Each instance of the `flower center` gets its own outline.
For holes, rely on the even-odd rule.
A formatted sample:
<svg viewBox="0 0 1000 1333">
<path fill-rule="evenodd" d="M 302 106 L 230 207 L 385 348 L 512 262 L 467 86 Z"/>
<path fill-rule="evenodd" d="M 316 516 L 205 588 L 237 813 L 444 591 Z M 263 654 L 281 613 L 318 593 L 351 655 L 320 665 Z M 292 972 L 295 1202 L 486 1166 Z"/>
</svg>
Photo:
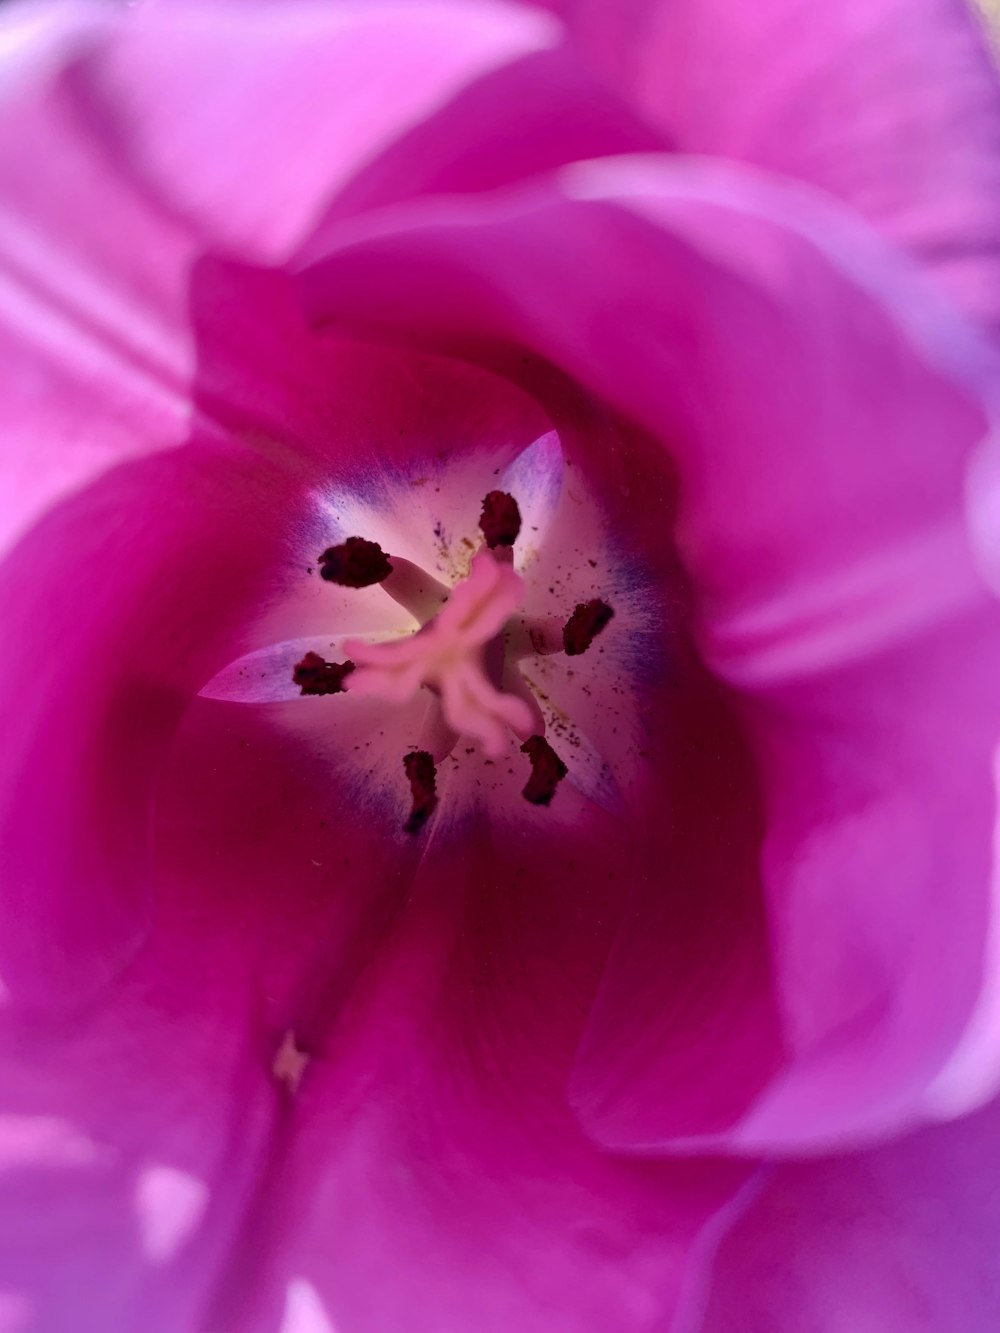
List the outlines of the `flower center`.
<svg viewBox="0 0 1000 1333">
<path fill-rule="evenodd" d="M 479 742 L 489 758 L 498 758 L 505 747 L 507 727 L 522 741 L 535 733 L 535 717 L 524 698 L 498 688 L 502 680 L 503 657 L 502 630 L 523 599 L 523 581 L 509 564 L 503 564 L 485 547 L 474 556 L 469 576 L 456 586 L 440 612 L 408 638 L 394 642 L 370 644 L 349 639 L 344 647 L 355 667 L 343 684 L 346 691 L 380 698 L 392 703 L 406 703 L 425 685 L 439 699 L 444 721 L 455 735 Z M 488 665 L 494 665 L 493 679 Z M 489 651 L 497 640 L 495 653 Z"/>
<path fill-rule="evenodd" d="M 508 731 L 517 738 L 532 767 L 522 795 L 533 804 L 547 806 L 568 769 L 546 740 L 543 711 L 517 665 L 523 657 L 561 652 L 576 656 L 586 651 L 614 616 L 610 605 L 598 599 L 578 605 L 564 623 L 516 615 L 524 598 L 524 581 L 514 568 L 512 550 L 521 529 L 520 511 L 514 496 L 495 490 L 485 497 L 479 522 L 484 542 L 473 558 L 468 576 L 450 589 L 406 559 L 384 553 L 378 544 L 356 536 L 324 551 L 319 560 L 321 578 L 347 588 L 364 588 L 377 584 L 421 623 L 419 629 L 404 639 L 376 644 L 353 638 L 344 644 L 349 660 L 333 664 L 311 651 L 294 667 L 293 679 L 303 694 L 349 693 L 404 705 L 425 688 L 434 700 L 421 744 L 404 757 L 404 770 L 410 784 L 414 807 L 404 827 L 413 834 L 424 826 L 437 804 L 435 765 L 451 753 L 461 738 L 477 743 L 489 759 L 499 759 L 508 744 Z"/>
</svg>

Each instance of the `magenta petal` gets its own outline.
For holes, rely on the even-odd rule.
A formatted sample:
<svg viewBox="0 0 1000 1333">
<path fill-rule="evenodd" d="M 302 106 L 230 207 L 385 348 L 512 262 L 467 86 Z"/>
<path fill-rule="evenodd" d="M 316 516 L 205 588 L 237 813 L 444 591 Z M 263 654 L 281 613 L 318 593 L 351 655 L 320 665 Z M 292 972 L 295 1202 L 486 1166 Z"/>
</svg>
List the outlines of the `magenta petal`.
<svg viewBox="0 0 1000 1333">
<path fill-rule="evenodd" d="M 33 1333 L 178 1333 L 179 1329 L 235 1329 L 215 1308 L 233 1273 L 271 1242 L 270 1220 L 283 1197 L 276 1188 L 296 1129 L 288 1032 L 313 1051 L 373 953 L 407 881 L 394 842 L 373 836 L 369 820 L 346 819 L 325 759 L 274 726 L 266 710 L 199 700 L 189 709 L 158 775 L 157 815 L 147 879 L 158 907 L 127 969 L 71 1015 L 26 1019 L 11 1006 L 0 1012 L 0 1328 L 11 1310 L 22 1311 Z M 14 915 L 5 910 L 4 944 L 23 943 Z M 56 950 L 62 922 L 50 912 L 43 925 Z M 57 961 L 78 982 L 80 961 L 70 952 Z M 94 896 L 82 874 L 71 885 L 88 906 Z M 82 932 L 72 943 L 91 960 L 92 938 Z M 66 982 L 45 999 L 66 999 Z"/>
<path fill-rule="evenodd" d="M 227 659 L 252 609 L 285 580 L 284 543 L 303 506 L 297 484 L 248 454 L 203 441 L 108 471 L 100 481 L 46 513 L 0 564 L 0 607 L 5 628 L 22 651 L 3 653 L 0 663 L 4 763 L 0 794 L 0 855 L 5 926 L 0 946 L 0 978 L 14 997 L 33 1005 L 58 1006 L 104 984 L 139 942 L 148 925 L 151 905 L 151 818 L 163 751 L 188 699 Z"/>
<path fill-rule="evenodd" d="M 206 260 L 195 269 L 192 300 L 201 353 L 195 400 L 201 416 L 195 443 L 141 457 L 162 440 L 163 422 L 154 396 L 147 418 L 139 414 L 141 391 L 130 397 L 132 360 L 116 343 L 114 354 L 59 315 L 75 353 L 100 353 L 100 370 L 52 357 L 50 390 L 38 412 L 37 352 L 27 323 L 9 341 L 17 374 L 9 427 L 28 431 L 51 466 L 0 492 L 20 501 L 13 518 L 28 526 L 36 503 L 51 506 L 0 565 L 0 600 L 5 628 L 25 650 L 1 660 L 5 762 L 0 794 L 0 859 L 7 870 L 0 885 L 8 921 L 0 947 L 0 978 L 16 998 L 42 1006 L 74 999 L 107 981 L 144 936 L 151 906 L 150 821 L 164 749 L 188 700 L 228 662 L 271 641 L 386 627 L 381 593 L 366 608 L 319 580 L 315 558 L 336 533 L 338 497 L 351 492 L 350 476 L 374 482 L 373 459 L 412 510 L 413 457 L 435 453 L 450 442 L 468 449 L 470 410 L 482 445 L 537 439 L 544 419 L 528 398 L 484 373 L 319 338 L 303 325 L 283 277 Z M 36 456 L 24 444 L 5 463 Z M 141 453 L 136 462 L 111 466 L 129 450 Z M 67 486 L 72 494 L 59 506 L 52 502 Z"/>
<path fill-rule="evenodd" d="M 897 1330 L 901 1333 L 986 1333 L 1000 1324 L 1000 1292 L 995 1265 L 1000 1209 L 993 1166 L 1000 1148 L 1000 1107 L 995 1103 L 964 1121 L 915 1134 L 892 1146 L 839 1159 L 778 1167 L 757 1201 L 722 1243 L 712 1274 L 704 1333 L 768 1333 L 784 1328 L 811 1333 L 841 1333 L 847 1329 Z"/>
<path fill-rule="evenodd" d="M 316 1034 L 297 1098 L 297 1132 L 263 1216 L 271 1218 L 267 1253 L 248 1255 L 233 1270 L 229 1304 L 221 1306 L 219 1322 L 236 1333 L 262 1333 L 292 1297 L 322 1310 L 331 1327 L 543 1333 L 620 1333 L 658 1326 L 679 1309 L 702 1253 L 702 1236 L 753 1174 L 746 1166 L 713 1162 L 667 1164 L 615 1158 L 590 1144 L 566 1108 L 563 1083 L 622 898 L 615 879 L 623 835 L 600 816 L 575 840 L 489 834 L 483 824 L 463 841 L 434 842 L 408 870 L 406 898 L 330 1032 Z"/>
<path fill-rule="evenodd" d="M 963 491 L 968 457 L 988 422 L 977 393 L 953 377 L 980 368 L 983 351 L 911 272 L 835 209 L 747 172 L 646 159 L 574 168 L 555 184 L 490 201 L 433 207 L 392 218 L 303 275 L 303 290 L 319 319 L 359 320 L 442 338 L 503 336 L 546 356 L 645 425 L 669 448 L 681 478 L 676 544 L 694 590 L 705 660 L 731 686 L 761 767 L 768 823 L 763 869 L 788 1066 L 733 1141 L 748 1149 L 873 1133 L 930 1108 L 930 1087 L 964 1033 L 983 983 L 982 943 L 991 917 L 992 751 L 1000 721 L 993 680 L 1000 655 L 996 609 L 976 571 L 966 541 Z M 590 1129 L 608 1143 L 646 1146 L 710 1132 L 708 1120 L 681 1120 L 668 1084 L 638 1061 L 633 1084 L 589 1053 Z M 625 946 L 612 967 L 624 976 L 604 1026 L 639 1038 L 653 1021 L 629 973 L 643 974 Z M 753 1060 L 742 1030 L 723 1037 L 713 1064 Z"/>
<path fill-rule="evenodd" d="M 759 0 L 743 5 L 727 0 L 619 0 L 557 0 L 545 6 L 563 15 L 576 42 L 613 85 L 667 133 L 681 151 L 741 159 L 802 179 L 837 195 L 918 256 L 969 310 L 996 323 L 1000 313 L 1000 86 L 974 4 L 961 0 L 844 0 L 820 5 L 810 0 Z"/>
<path fill-rule="evenodd" d="M 474 506 L 480 503 L 485 457 L 497 453 L 504 464 L 548 427 L 539 403 L 501 377 L 467 363 L 435 357 L 401 357 L 398 352 L 315 330 L 305 320 L 295 282 L 285 273 L 209 257 L 196 263 L 191 280 L 192 320 L 199 354 L 193 401 L 207 428 L 222 426 L 227 434 L 292 471 L 316 492 L 314 526 L 302 549 L 310 564 L 343 524 L 383 524 L 380 534 L 388 540 L 392 529 L 425 529 L 441 516 L 450 528 L 457 521 L 451 510 L 458 499 Z M 466 466 L 474 455 L 481 461 L 453 486 L 445 488 L 438 473 Z M 339 591 L 327 584 L 322 596 L 329 606 Z M 426 563 L 427 559 L 408 548 L 395 553 Z M 344 610 L 362 604 L 348 596 Z M 344 630 L 362 630 L 362 623 L 350 623 Z M 423 539 L 433 549 L 433 533 Z M 421 492 L 429 485 L 433 500 Z M 322 541 L 314 552 L 308 542 Z"/>
</svg>

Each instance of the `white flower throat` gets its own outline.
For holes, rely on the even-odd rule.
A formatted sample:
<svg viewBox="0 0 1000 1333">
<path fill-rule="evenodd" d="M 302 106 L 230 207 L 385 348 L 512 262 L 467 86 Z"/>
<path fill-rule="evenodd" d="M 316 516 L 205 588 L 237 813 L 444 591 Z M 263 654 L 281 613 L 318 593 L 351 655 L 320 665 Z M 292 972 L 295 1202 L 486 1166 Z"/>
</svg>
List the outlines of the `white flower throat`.
<svg viewBox="0 0 1000 1333">
<path fill-rule="evenodd" d="M 338 489 L 317 491 L 307 530 L 294 532 L 280 593 L 247 628 L 246 649 L 200 688 L 203 699 L 263 709 L 278 730 L 299 735 L 305 755 L 328 772 L 332 790 L 364 813 L 416 833 L 434 813 L 442 832 L 476 810 L 507 828 L 570 827 L 593 810 L 617 818 L 649 772 L 648 690 L 664 678 L 665 621 L 662 594 L 627 544 L 627 526 L 608 527 L 606 502 L 551 431 L 525 446 L 427 457 L 405 473 L 374 458 Z"/>
<path fill-rule="evenodd" d="M 477 743 L 489 759 L 502 755 L 511 731 L 531 765 L 523 796 L 535 805 L 548 805 L 568 769 L 546 740 L 543 710 L 517 665 L 523 658 L 561 652 L 576 656 L 585 651 L 613 617 L 611 606 L 599 599 L 579 604 L 565 622 L 517 615 L 524 597 L 524 580 L 513 568 L 512 549 L 522 526 L 516 497 L 496 490 L 485 497 L 480 520 L 483 544 L 473 557 L 468 576 L 450 589 L 411 562 L 386 553 L 375 543 L 356 536 L 326 550 L 320 558 L 321 576 L 329 582 L 356 589 L 378 585 L 417 619 L 420 627 L 406 638 L 378 643 L 349 638 L 342 646 L 349 659 L 335 664 L 310 651 L 294 668 L 293 679 L 303 694 L 324 695 L 342 693 L 373 697 L 401 706 L 425 689 L 434 698 L 420 745 L 402 758 L 414 802 L 405 830 L 417 833 L 436 806 L 436 767 L 462 739 Z"/>
</svg>

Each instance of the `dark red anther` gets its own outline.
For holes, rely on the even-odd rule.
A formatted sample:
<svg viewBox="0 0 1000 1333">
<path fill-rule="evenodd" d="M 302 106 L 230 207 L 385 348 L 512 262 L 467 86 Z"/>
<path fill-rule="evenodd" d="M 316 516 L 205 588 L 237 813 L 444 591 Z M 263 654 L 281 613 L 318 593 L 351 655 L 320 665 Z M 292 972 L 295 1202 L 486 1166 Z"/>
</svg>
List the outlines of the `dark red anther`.
<svg viewBox="0 0 1000 1333">
<path fill-rule="evenodd" d="M 404 770 L 410 784 L 412 800 L 412 810 L 404 826 L 404 831 L 411 834 L 417 834 L 424 826 L 437 805 L 435 764 L 430 753 L 426 751 L 414 751 L 403 757 Z"/>
<path fill-rule="evenodd" d="M 299 686 L 302 695 L 325 695 L 336 694 L 344 691 L 343 681 L 354 669 L 354 662 L 329 663 L 317 653 L 310 651 L 304 657 L 294 668 L 292 678 L 294 683 Z"/>
<path fill-rule="evenodd" d="M 527 754 L 531 763 L 531 774 L 521 794 L 532 804 L 548 806 L 551 801 L 558 785 L 567 774 L 567 767 L 554 751 L 545 738 L 540 735 L 534 735 L 521 745 L 521 752 Z"/>
<path fill-rule="evenodd" d="M 392 571 L 392 565 L 378 544 L 359 537 L 349 537 L 344 543 L 327 548 L 319 558 L 321 578 L 348 588 L 363 588 L 382 582 Z"/>
<path fill-rule="evenodd" d="M 510 494 L 497 490 L 488 493 L 484 499 L 479 524 L 489 548 L 493 549 L 498 546 L 511 547 L 516 540 L 521 528 L 521 515 L 516 501 Z"/>
<path fill-rule="evenodd" d="M 610 621 L 614 614 L 613 609 L 601 599 L 594 599 L 589 602 L 578 604 L 563 629 L 563 643 L 566 654 L 572 656 L 584 653 Z"/>
</svg>

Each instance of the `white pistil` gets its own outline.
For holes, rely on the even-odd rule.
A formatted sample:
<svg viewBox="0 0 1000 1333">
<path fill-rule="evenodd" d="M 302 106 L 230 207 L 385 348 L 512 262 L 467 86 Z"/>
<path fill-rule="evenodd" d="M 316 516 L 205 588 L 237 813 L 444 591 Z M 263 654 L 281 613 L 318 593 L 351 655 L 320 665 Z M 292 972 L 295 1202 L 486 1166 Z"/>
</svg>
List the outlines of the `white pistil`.
<svg viewBox="0 0 1000 1333">
<path fill-rule="evenodd" d="M 497 560 L 491 551 L 482 548 L 474 558 L 468 578 L 454 588 L 447 603 L 424 627 L 405 640 L 376 644 L 351 639 L 343 647 L 356 669 L 345 681 L 347 690 L 397 703 L 409 701 L 424 684 L 440 697 L 445 724 L 456 734 L 479 740 L 487 756 L 495 759 L 503 752 L 507 727 L 522 741 L 533 733 L 538 717 L 522 696 L 501 692 L 487 672 L 487 650 L 522 601 L 524 582 L 508 562 Z"/>
</svg>

